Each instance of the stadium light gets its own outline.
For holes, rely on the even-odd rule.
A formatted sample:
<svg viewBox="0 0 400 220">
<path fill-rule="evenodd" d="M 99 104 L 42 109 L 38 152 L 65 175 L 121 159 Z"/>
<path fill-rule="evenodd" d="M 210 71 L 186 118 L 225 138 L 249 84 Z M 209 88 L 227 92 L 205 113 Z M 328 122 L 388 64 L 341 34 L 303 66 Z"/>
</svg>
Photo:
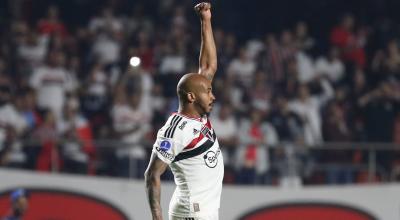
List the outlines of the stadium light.
<svg viewBox="0 0 400 220">
<path fill-rule="evenodd" d="M 141 61 L 142 60 L 138 57 L 134 56 L 135 57 L 131 57 L 129 62 L 132 67 L 136 67 L 140 65 Z"/>
</svg>

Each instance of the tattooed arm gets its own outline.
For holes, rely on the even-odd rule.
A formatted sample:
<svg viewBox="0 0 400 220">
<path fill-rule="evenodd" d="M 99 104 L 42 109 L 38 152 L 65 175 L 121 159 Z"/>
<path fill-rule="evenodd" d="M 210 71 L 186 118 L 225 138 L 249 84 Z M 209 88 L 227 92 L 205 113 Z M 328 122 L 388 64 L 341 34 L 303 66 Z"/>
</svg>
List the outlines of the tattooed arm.
<svg viewBox="0 0 400 220">
<path fill-rule="evenodd" d="M 165 171 L 168 165 L 159 159 L 155 153 L 153 153 L 150 160 L 149 164 L 145 173 L 145 180 L 147 197 L 150 207 L 152 215 L 152 219 L 155 220 L 162 220 L 162 212 L 160 203 L 161 189 L 161 181 L 160 177 Z"/>
</svg>

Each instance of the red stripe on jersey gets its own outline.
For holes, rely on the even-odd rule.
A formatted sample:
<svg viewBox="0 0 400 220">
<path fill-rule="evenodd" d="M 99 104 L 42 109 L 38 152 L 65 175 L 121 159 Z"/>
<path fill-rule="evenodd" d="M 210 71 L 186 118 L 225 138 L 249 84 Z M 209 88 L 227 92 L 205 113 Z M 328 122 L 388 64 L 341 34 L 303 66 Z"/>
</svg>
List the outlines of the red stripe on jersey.
<svg viewBox="0 0 400 220">
<path fill-rule="evenodd" d="M 196 138 L 191 141 L 184 149 L 185 150 L 191 149 L 195 147 L 204 137 L 204 136 L 201 132 L 199 136 L 199 137 Z"/>
<path fill-rule="evenodd" d="M 199 137 L 196 138 L 191 141 L 183 150 L 186 150 L 194 148 L 205 136 L 201 132 L 200 130 L 200 133 Z M 210 120 L 207 117 L 207 121 L 205 125 L 203 125 L 211 130 L 212 130 L 212 128 Z M 203 128 L 201 130 L 203 130 L 204 126 Z"/>
</svg>

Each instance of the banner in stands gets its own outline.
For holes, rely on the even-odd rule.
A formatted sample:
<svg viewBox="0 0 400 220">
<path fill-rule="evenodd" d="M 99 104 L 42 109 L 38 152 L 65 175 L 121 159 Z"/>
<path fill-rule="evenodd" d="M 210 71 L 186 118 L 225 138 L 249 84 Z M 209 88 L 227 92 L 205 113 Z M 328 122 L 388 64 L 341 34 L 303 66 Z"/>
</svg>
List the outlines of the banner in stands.
<svg viewBox="0 0 400 220">
<path fill-rule="evenodd" d="M 267 220 L 274 219 L 287 220 L 304 219 L 323 220 L 327 219 L 336 220 L 361 220 L 400 219 L 400 184 L 390 184 L 380 185 L 375 185 L 301 187 L 295 188 L 266 187 L 258 186 L 224 186 L 220 215 L 220 220 Z M 150 214 L 145 193 L 143 181 L 109 178 L 38 173 L 0 169 L 0 219 L 10 211 L 10 202 L 9 195 L 12 190 L 23 187 L 29 191 L 29 207 L 24 220 L 45 219 L 66 219 L 73 220 L 88 219 L 137 220 L 150 219 Z M 174 184 L 164 182 L 162 186 L 162 205 L 165 219 L 167 219 L 167 214 L 169 199 L 174 189 Z"/>
</svg>

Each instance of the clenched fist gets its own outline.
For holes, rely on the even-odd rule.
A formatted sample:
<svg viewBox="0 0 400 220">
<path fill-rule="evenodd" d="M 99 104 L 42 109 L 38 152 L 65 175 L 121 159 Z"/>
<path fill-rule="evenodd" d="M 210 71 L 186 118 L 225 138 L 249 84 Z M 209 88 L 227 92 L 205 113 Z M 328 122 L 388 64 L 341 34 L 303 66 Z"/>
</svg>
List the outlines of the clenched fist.
<svg viewBox="0 0 400 220">
<path fill-rule="evenodd" d="M 206 2 L 202 2 L 202 3 L 197 4 L 194 8 L 197 13 L 200 17 L 202 19 L 211 19 L 211 4 Z"/>
</svg>

